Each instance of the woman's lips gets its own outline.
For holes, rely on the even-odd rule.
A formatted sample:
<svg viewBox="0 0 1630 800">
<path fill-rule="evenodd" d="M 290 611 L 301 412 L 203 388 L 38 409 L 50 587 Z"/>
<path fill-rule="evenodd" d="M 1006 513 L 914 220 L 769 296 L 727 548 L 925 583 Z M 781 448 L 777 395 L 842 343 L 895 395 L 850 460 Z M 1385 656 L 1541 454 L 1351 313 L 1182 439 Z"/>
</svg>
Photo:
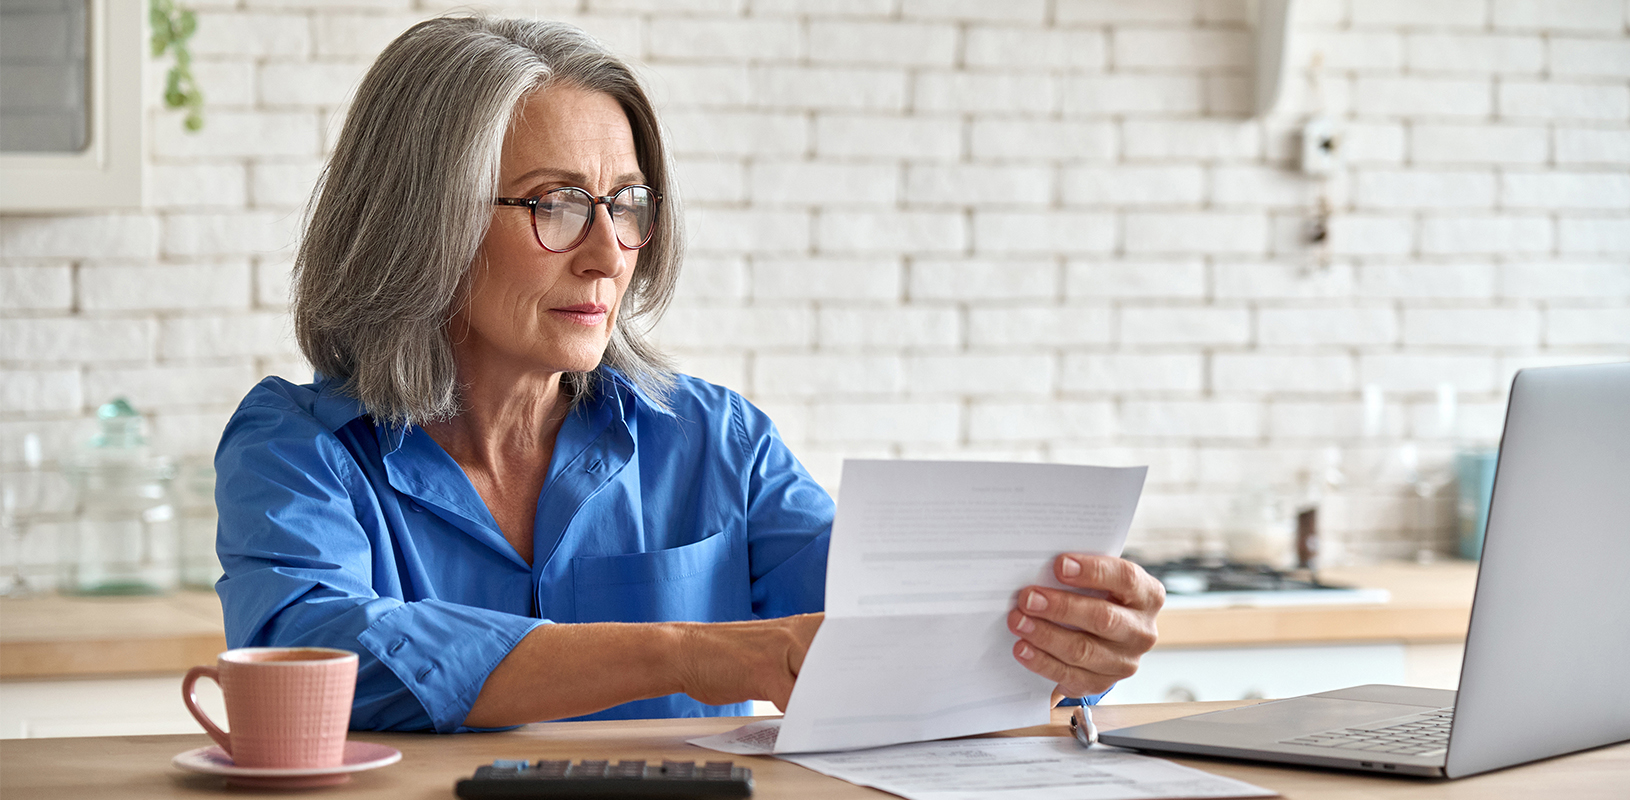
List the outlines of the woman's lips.
<svg viewBox="0 0 1630 800">
<path fill-rule="evenodd" d="M 606 306 L 593 303 L 586 303 L 566 307 L 552 308 L 551 312 L 575 323 L 588 327 L 596 327 L 604 324 L 608 311 Z"/>
</svg>

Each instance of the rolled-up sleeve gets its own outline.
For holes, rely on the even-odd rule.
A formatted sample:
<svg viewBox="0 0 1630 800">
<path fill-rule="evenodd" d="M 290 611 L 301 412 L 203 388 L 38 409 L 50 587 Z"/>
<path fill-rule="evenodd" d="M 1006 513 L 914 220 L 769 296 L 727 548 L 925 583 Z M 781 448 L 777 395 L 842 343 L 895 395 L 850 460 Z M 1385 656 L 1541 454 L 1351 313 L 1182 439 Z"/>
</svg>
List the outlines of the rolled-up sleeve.
<svg viewBox="0 0 1630 800">
<path fill-rule="evenodd" d="M 216 587 L 222 602 L 229 646 L 324 646 L 357 652 L 360 662 L 351 726 L 358 729 L 458 731 L 492 669 L 533 629 L 545 620 L 433 599 L 404 601 L 393 560 L 398 557 L 371 487 L 363 478 L 353 457 L 326 426 L 294 408 L 243 406 L 230 421 L 216 455 L 218 523 L 217 549 L 225 574 Z"/>
<path fill-rule="evenodd" d="M 746 522 L 749 533 L 753 612 L 760 619 L 824 610 L 826 560 L 835 505 L 825 490 L 812 478 L 784 442 L 768 417 L 738 395 L 732 394 L 739 435 L 748 465 Z"/>
<path fill-rule="evenodd" d="M 360 633 L 357 640 L 394 675 L 394 681 L 410 691 L 437 732 L 455 732 L 467 729 L 462 725 L 492 669 L 534 628 L 544 621 L 438 600 L 423 600 L 401 604 L 384 614 Z M 400 727 L 382 718 L 366 727 L 389 729 Z M 380 676 L 375 679 L 383 686 L 394 683 Z"/>
</svg>

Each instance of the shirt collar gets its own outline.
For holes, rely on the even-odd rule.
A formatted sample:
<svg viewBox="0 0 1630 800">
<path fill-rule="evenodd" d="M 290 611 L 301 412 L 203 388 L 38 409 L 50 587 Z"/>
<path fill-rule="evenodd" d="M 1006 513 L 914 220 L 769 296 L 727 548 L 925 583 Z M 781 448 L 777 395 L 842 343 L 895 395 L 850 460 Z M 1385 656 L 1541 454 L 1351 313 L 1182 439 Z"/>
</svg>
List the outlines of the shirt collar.
<svg viewBox="0 0 1630 800">
<path fill-rule="evenodd" d="M 596 382 L 595 397 L 586 400 L 583 406 L 598 405 L 609 401 L 625 420 L 634 414 L 636 406 L 672 418 L 677 417 L 672 411 L 656 401 L 619 371 L 606 365 L 597 370 L 600 380 Z M 366 411 L 360 402 L 343 391 L 344 380 L 318 374 L 313 381 L 318 394 L 312 412 L 330 431 L 334 431 L 365 415 Z M 389 433 L 382 433 L 381 442 L 385 447 L 384 452 L 392 452 L 400 446 L 405 432 L 402 426 L 383 426 Z"/>
<path fill-rule="evenodd" d="M 448 475 L 463 475 L 455 461 L 418 426 L 373 423 L 390 482 L 400 491 L 435 504 L 497 532 L 496 524 L 487 508 L 465 481 L 448 484 Z M 610 428 L 617 431 L 613 438 L 631 440 L 632 432 L 642 408 L 672 417 L 673 413 L 655 402 L 624 376 L 609 367 L 601 367 L 593 394 L 575 407 L 557 435 L 548 482 L 553 482 L 561 471 L 576 460 Z M 360 404 L 337 391 L 339 383 L 329 379 L 319 400 L 319 407 L 333 388 L 331 418 L 319 418 L 337 428 L 363 415 Z"/>
<path fill-rule="evenodd" d="M 367 413 L 360 401 L 343 392 L 344 380 L 319 374 L 314 376 L 314 384 L 317 394 L 312 410 L 313 415 L 330 431 L 336 431 Z"/>
<path fill-rule="evenodd" d="M 643 406 L 645 410 L 654 412 L 672 418 L 678 418 L 673 412 L 655 400 L 619 371 L 610 367 L 602 366 L 597 371 L 602 379 L 599 383 L 612 388 L 620 396 L 626 394 L 632 402 L 623 402 L 616 404 L 623 408 L 625 417 L 633 415 L 634 406 Z M 604 396 L 612 393 L 603 389 L 596 393 Z"/>
</svg>

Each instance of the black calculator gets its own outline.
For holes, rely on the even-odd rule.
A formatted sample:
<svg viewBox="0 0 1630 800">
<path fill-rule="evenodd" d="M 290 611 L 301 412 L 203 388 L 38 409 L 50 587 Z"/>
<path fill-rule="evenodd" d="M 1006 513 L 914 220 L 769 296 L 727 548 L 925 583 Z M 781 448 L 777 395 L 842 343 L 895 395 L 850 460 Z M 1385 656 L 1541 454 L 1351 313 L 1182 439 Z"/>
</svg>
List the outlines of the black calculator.
<svg viewBox="0 0 1630 800">
<path fill-rule="evenodd" d="M 478 767 L 473 777 L 457 781 L 455 795 L 466 800 L 482 800 L 486 798 L 738 798 L 751 796 L 753 789 L 752 770 L 735 766 L 731 761 L 709 762 L 699 766 L 693 762 L 667 761 L 656 764 L 640 761 L 581 760 L 574 763 L 567 760 L 495 760 L 491 765 Z"/>
</svg>

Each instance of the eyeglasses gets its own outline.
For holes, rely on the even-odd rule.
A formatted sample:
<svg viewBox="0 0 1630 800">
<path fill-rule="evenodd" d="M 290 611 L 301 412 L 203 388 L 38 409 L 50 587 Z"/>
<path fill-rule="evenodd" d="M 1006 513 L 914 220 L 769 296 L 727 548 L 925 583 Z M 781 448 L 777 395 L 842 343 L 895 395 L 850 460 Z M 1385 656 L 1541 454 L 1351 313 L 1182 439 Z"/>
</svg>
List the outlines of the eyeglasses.
<svg viewBox="0 0 1630 800">
<path fill-rule="evenodd" d="M 637 184 L 623 187 L 610 196 L 596 196 L 584 189 L 573 187 L 558 188 L 530 198 L 494 198 L 494 205 L 524 207 L 529 208 L 535 240 L 549 252 L 562 253 L 575 249 L 587 238 L 596 218 L 595 207 L 604 204 L 611 218 L 616 238 L 621 246 L 630 250 L 642 248 L 652 237 L 662 196 L 649 186 Z"/>
</svg>

